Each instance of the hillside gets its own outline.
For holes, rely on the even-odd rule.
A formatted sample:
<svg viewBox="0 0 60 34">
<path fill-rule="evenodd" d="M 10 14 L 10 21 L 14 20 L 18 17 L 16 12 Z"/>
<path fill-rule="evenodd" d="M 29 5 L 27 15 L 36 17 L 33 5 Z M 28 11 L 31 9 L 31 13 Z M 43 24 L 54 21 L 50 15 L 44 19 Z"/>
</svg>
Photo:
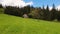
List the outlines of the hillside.
<svg viewBox="0 0 60 34">
<path fill-rule="evenodd" d="M 13 16 L 4 14 L 0 14 L 0 34 L 60 34 L 60 23 L 59 22 L 55 22 L 51 21 L 52 22 L 48 21 L 38 20 L 34 19 L 24 18 Z"/>
</svg>

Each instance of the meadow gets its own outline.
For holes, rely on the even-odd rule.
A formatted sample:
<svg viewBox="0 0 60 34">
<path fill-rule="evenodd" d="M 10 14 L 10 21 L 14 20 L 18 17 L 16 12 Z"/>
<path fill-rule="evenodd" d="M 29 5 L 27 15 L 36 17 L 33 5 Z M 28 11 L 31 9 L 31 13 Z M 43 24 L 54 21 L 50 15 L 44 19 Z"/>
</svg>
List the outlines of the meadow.
<svg viewBox="0 0 60 34">
<path fill-rule="evenodd" d="M 60 34 L 60 22 L 54 21 L 47 21 L 35 19 L 25 18 L 18 17 L 4 14 L 0 14 L 0 34 Z"/>
</svg>

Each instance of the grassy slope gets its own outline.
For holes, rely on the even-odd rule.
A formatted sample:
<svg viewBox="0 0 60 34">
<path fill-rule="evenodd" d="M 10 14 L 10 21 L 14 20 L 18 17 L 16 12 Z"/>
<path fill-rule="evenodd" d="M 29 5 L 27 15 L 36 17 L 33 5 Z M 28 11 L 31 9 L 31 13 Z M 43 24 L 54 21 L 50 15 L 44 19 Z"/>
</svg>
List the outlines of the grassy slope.
<svg viewBox="0 0 60 34">
<path fill-rule="evenodd" d="M 60 34 L 60 23 L 58 22 L 50 22 L 41 20 L 29 19 L 18 17 L 4 14 L 0 14 L 0 34 Z"/>
</svg>

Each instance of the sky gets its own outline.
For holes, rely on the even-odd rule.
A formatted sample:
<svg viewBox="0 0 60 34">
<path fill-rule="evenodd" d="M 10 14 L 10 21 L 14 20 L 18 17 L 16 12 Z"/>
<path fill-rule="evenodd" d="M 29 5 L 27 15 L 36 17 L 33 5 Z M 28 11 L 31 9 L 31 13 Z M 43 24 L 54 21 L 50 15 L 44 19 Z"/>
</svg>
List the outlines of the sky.
<svg viewBox="0 0 60 34">
<path fill-rule="evenodd" d="M 52 5 L 55 4 L 56 10 L 58 8 L 59 11 L 60 7 L 60 0 L 23 0 L 26 2 L 32 1 L 33 2 L 33 6 L 36 7 L 42 7 L 44 4 L 45 8 L 48 4 L 49 6 L 49 8 L 52 9 Z"/>
<path fill-rule="evenodd" d="M 26 2 L 23 0 L 0 0 L 0 4 L 2 4 L 4 6 L 11 6 L 22 7 L 29 5 L 33 5 L 33 4 L 32 0 L 31 2 Z"/>
<path fill-rule="evenodd" d="M 53 2 L 56 6 L 60 5 L 60 0 L 23 0 L 26 2 L 32 1 L 34 4 L 32 5 L 36 7 L 43 6 L 41 5 L 48 6 L 46 5 L 52 6 Z"/>
<path fill-rule="evenodd" d="M 23 7 L 29 5 L 31 5 L 35 7 L 42 7 L 44 4 L 45 8 L 48 4 L 51 10 L 53 4 L 55 4 L 56 8 L 60 9 L 60 0 L 0 0 L 0 3 L 4 6 L 14 6 Z"/>
</svg>

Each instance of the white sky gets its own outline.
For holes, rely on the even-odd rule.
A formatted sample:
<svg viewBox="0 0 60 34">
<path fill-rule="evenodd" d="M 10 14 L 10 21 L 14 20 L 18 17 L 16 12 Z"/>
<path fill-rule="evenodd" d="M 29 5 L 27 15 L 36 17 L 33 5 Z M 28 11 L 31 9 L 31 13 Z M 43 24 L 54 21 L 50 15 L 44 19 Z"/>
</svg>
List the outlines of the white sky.
<svg viewBox="0 0 60 34">
<path fill-rule="evenodd" d="M 28 5 L 32 5 L 34 3 L 32 1 L 27 3 L 22 0 L 0 0 L 1 4 L 4 6 L 12 6 L 23 7 Z"/>
<path fill-rule="evenodd" d="M 54 8 L 60 10 L 60 5 L 59 5 Z M 49 9 L 51 10 L 52 8 L 50 5 Z"/>
</svg>

